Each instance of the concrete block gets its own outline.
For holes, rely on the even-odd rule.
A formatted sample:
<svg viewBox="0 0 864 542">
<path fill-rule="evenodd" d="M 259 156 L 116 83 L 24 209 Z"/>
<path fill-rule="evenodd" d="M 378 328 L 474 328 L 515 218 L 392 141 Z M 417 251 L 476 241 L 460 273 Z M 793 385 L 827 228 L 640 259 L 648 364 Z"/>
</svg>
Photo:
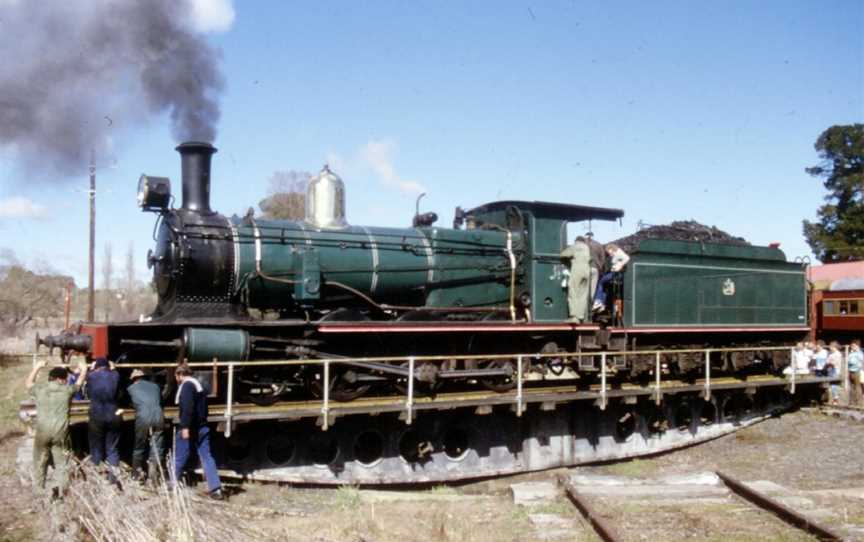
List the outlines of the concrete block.
<svg viewBox="0 0 864 542">
<path fill-rule="evenodd" d="M 524 483 L 511 484 L 510 488 L 513 498 L 514 504 L 519 505 L 531 505 L 555 500 L 559 495 L 559 491 L 556 485 L 551 482 L 522 482 Z"/>
<path fill-rule="evenodd" d="M 576 487 L 577 491 L 586 495 L 618 497 L 635 497 L 653 499 L 678 499 L 699 498 L 722 499 L 729 495 L 729 491 L 720 481 L 716 474 L 708 472 L 670 476 L 653 479 L 647 478 L 643 479 L 614 476 L 577 474 L 570 477 L 571 481 Z"/>
</svg>

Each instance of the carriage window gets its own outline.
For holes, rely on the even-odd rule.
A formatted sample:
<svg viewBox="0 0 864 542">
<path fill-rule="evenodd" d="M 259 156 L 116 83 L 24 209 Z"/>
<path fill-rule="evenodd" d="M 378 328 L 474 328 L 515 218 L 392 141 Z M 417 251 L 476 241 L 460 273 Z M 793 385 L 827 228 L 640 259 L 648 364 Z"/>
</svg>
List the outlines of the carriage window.
<svg viewBox="0 0 864 542">
<path fill-rule="evenodd" d="M 859 311 L 858 300 L 850 300 L 849 305 L 849 314 L 859 314 Z"/>
<path fill-rule="evenodd" d="M 836 302 L 832 301 L 823 301 L 823 314 L 829 315 L 836 314 Z"/>
<path fill-rule="evenodd" d="M 849 305 L 848 301 L 840 301 L 839 304 L 839 311 L 840 315 L 844 315 L 848 314 L 849 310 Z"/>
</svg>

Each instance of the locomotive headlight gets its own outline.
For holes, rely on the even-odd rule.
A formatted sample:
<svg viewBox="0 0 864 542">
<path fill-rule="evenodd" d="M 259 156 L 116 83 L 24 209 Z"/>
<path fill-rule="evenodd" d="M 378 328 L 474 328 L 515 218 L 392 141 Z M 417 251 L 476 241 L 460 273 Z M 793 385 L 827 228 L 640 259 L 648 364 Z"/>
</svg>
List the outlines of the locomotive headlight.
<svg viewBox="0 0 864 542">
<path fill-rule="evenodd" d="M 166 177 L 158 177 L 141 175 L 138 186 L 137 202 L 139 207 L 143 210 L 148 211 L 159 211 L 167 209 L 169 205 L 171 196 L 170 189 L 170 179 Z"/>
</svg>

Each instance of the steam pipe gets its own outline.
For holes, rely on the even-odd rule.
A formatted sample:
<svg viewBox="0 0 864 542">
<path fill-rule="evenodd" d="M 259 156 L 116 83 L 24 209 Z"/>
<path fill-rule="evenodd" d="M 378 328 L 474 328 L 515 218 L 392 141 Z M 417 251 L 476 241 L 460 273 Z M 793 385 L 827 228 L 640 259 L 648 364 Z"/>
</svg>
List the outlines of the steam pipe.
<svg viewBox="0 0 864 542">
<path fill-rule="evenodd" d="M 204 214 L 212 214 L 209 201 L 210 191 L 211 159 L 217 149 L 207 142 L 183 142 L 175 148 L 181 155 L 182 181 L 182 210 Z"/>
</svg>

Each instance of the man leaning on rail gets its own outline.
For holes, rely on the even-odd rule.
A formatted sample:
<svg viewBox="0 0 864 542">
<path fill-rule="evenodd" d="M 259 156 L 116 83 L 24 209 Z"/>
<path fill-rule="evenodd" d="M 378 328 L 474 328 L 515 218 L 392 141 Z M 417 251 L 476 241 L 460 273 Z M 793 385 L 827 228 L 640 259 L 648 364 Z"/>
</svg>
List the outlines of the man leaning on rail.
<svg viewBox="0 0 864 542">
<path fill-rule="evenodd" d="M 164 441 L 163 435 L 164 423 L 163 411 L 161 404 L 161 390 L 158 384 L 148 380 L 144 372 L 140 369 L 134 369 L 130 377 L 132 384 L 126 389 L 135 410 L 135 417 L 134 430 L 135 434 L 132 461 L 133 477 L 143 482 L 157 474 L 163 457 Z M 144 466 L 149 465 L 149 469 Z"/>
<path fill-rule="evenodd" d="M 81 363 L 80 375 L 73 386 L 67 385 L 68 370 L 63 367 L 53 367 L 49 373 L 47 382 L 35 384 L 39 371 L 47 365 L 47 361 L 41 360 L 35 364 L 25 382 L 25 387 L 35 399 L 37 412 L 33 453 L 34 482 L 34 490 L 38 493 L 45 489 L 49 460 L 53 462 L 56 486 L 52 492 L 55 497 L 60 498 L 64 495 L 68 484 L 68 465 L 71 454 L 69 434 L 69 415 L 72 398 L 82 388 L 87 376 L 87 363 Z"/>
</svg>

